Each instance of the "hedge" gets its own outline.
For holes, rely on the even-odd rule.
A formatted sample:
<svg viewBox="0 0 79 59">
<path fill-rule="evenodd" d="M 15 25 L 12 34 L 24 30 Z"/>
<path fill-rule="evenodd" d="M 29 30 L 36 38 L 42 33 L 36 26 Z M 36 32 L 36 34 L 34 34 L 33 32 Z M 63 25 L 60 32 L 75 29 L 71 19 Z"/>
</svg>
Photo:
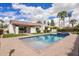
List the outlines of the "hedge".
<svg viewBox="0 0 79 59">
<path fill-rule="evenodd" d="M 69 28 L 64 28 L 62 29 L 57 29 L 58 32 L 71 32 L 75 31 L 75 29 Z"/>
</svg>

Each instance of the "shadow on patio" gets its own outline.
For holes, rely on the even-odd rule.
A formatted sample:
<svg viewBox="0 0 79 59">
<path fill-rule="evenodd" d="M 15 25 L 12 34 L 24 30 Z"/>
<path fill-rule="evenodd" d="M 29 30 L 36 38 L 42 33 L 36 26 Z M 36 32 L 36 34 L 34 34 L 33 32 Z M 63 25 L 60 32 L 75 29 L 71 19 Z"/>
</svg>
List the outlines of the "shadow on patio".
<svg viewBox="0 0 79 59">
<path fill-rule="evenodd" d="M 79 35 L 76 39 L 75 43 L 73 44 L 75 44 L 71 52 L 67 54 L 69 55 L 67 56 L 79 56 Z"/>
</svg>

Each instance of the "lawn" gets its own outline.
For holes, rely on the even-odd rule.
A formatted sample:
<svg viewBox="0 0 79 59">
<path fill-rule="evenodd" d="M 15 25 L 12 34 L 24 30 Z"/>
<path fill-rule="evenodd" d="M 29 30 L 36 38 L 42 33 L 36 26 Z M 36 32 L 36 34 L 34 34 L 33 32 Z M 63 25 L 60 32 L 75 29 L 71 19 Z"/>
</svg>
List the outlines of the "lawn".
<svg viewBox="0 0 79 59">
<path fill-rule="evenodd" d="M 5 34 L 4 33 L 3 38 L 8 38 L 15 37 L 24 36 L 28 36 L 28 34 Z"/>
</svg>

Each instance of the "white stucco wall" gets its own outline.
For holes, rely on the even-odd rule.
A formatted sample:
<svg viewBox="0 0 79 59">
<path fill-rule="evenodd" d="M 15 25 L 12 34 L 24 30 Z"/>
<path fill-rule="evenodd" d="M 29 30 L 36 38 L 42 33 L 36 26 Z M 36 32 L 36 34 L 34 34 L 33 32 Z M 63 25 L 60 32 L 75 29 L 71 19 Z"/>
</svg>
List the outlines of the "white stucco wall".
<svg viewBox="0 0 79 59">
<path fill-rule="evenodd" d="M 30 33 L 36 33 L 36 27 L 31 27 L 30 29 Z"/>
<path fill-rule="evenodd" d="M 12 23 L 11 25 L 10 23 L 8 27 L 9 33 L 13 33 L 14 34 L 15 33 L 13 27 Z"/>
<path fill-rule="evenodd" d="M 17 26 L 15 26 L 11 24 L 9 24 L 8 29 L 10 34 L 19 34 L 19 27 Z"/>
<path fill-rule="evenodd" d="M 19 27 L 17 25 L 15 28 L 15 34 L 19 34 Z"/>
<path fill-rule="evenodd" d="M 57 30 L 56 29 L 52 29 L 52 32 L 57 32 Z"/>
</svg>

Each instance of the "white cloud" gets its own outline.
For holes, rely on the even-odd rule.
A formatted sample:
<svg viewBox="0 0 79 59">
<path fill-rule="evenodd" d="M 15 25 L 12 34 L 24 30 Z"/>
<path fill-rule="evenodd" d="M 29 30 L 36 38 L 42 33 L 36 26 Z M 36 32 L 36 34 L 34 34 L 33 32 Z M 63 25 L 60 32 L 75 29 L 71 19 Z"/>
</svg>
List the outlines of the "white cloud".
<svg viewBox="0 0 79 59">
<path fill-rule="evenodd" d="M 13 4 L 13 8 L 18 9 L 20 9 L 20 12 L 23 13 L 27 14 L 30 13 L 35 15 L 43 13 L 43 9 L 40 7 L 31 7 L 33 6 L 29 7 L 22 4 Z"/>
<path fill-rule="evenodd" d="M 77 3 L 55 3 L 51 5 L 53 6 L 48 9 L 47 8 L 47 12 L 51 14 L 51 15 L 55 15 L 56 16 L 58 12 L 62 11 L 66 10 L 64 11 L 69 11 L 73 10 L 75 13 L 75 9 L 78 10 L 79 10 L 79 4 Z"/>
<path fill-rule="evenodd" d="M 4 17 L 4 20 L 10 20 L 9 17 Z"/>
<path fill-rule="evenodd" d="M 76 8 L 72 11 L 74 11 L 72 15 L 73 18 L 75 18 L 79 16 L 79 8 Z"/>
<path fill-rule="evenodd" d="M 58 12 L 60 11 L 67 10 L 65 11 L 71 10 L 79 6 L 78 5 L 77 3 L 55 3 L 54 6 L 54 12 Z"/>
<path fill-rule="evenodd" d="M 23 14 L 28 17 L 31 17 L 33 21 L 34 20 L 47 20 L 47 18 L 49 14 L 50 13 L 45 12 L 47 11 L 40 7 L 31 7 L 33 6 L 29 7 L 22 4 L 13 4 L 13 8 L 17 9 L 21 9 L 20 10 L 22 16 Z M 30 13 L 31 16 L 29 16 Z"/>
<path fill-rule="evenodd" d="M 57 3 L 53 5 L 55 7 L 52 7 L 47 10 L 49 14 L 50 12 L 52 16 L 53 15 L 56 16 L 58 12 L 65 10 L 66 11 L 72 11 L 73 10 L 72 16 L 71 19 L 77 19 L 78 23 L 79 21 L 79 4 L 77 3 Z M 67 18 L 66 17 L 65 22 L 66 26 L 70 26 L 68 25 L 69 23 L 69 19 Z M 57 18 L 54 19 L 54 20 L 57 26 L 58 26 L 59 19 Z"/>
<path fill-rule="evenodd" d="M 15 15 L 15 12 L 0 12 L 0 15 L 7 16 L 11 16 Z"/>
<path fill-rule="evenodd" d="M 3 16 L 0 16 L 0 18 L 1 19 L 5 21 L 8 20 L 12 20 L 16 19 L 15 12 L 0 12 L 0 15 L 1 15 Z"/>
</svg>

